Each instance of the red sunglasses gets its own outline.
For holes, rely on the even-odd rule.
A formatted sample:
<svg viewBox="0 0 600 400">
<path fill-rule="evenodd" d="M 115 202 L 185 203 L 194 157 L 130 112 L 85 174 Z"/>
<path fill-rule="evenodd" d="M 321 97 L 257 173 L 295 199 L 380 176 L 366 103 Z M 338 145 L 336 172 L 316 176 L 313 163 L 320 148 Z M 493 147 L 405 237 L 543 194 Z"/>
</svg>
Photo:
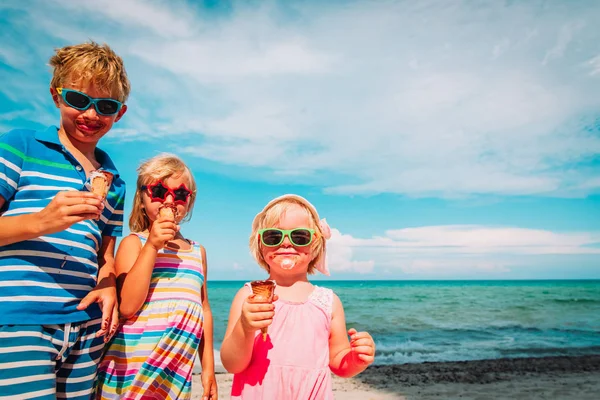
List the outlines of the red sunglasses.
<svg viewBox="0 0 600 400">
<path fill-rule="evenodd" d="M 155 183 L 150 185 L 145 185 L 141 187 L 142 190 L 146 190 L 152 202 L 164 202 L 169 194 L 173 197 L 173 204 L 186 204 L 190 197 L 192 192 L 189 190 L 185 184 L 181 184 L 178 188 L 172 189 L 165 185 L 161 180 Z"/>
</svg>

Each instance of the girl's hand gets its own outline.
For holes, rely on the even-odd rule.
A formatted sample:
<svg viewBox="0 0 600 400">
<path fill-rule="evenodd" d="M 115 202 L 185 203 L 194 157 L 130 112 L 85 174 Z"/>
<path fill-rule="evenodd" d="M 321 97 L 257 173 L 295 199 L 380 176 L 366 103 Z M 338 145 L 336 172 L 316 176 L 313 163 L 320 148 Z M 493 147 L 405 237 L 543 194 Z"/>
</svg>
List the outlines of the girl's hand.
<svg viewBox="0 0 600 400">
<path fill-rule="evenodd" d="M 74 224 L 87 219 L 98 219 L 104 207 L 104 203 L 98 195 L 85 191 L 64 191 L 56 194 L 47 206 L 37 213 L 39 223 L 44 234 L 53 233 L 65 230 Z"/>
<path fill-rule="evenodd" d="M 373 339 L 368 332 L 357 332 L 355 328 L 348 329 L 348 334 L 350 337 L 351 352 L 354 354 L 356 362 L 363 365 L 368 366 L 374 362 L 375 352 L 375 344 Z"/>
<path fill-rule="evenodd" d="M 201 377 L 203 389 L 203 393 L 202 400 L 218 400 L 218 386 L 214 374 L 208 374 L 202 373 Z"/>
<path fill-rule="evenodd" d="M 271 325 L 273 319 L 275 307 L 274 302 L 279 298 L 275 294 L 272 302 L 267 300 L 263 297 L 252 295 L 250 295 L 243 304 L 240 320 L 244 331 L 248 334 L 253 334 L 258 330 Z"/>
<path fill-rule="evenodd" d="M 164 247 L 166 242 L 174 239 L 176 234 L 179 230 L 179 226 L 173 221 L 165 220 L 156 220 L 153 224 L 148 238 L 147 243 L 151 246 L 157 251 Z"/>
<path fill-rule="evenodd" d="M 99 303 L 102 311 L 102 320 L 100 330 L 96 333 L 96 337 L 104 336 L 104 342 L 107 343 L 116 332 L 119 322 L 116 286 L 114 279 L 105 278 L 89 293 L 81 301 L 77 307 L 78 310 L 84 310 L 92 304 L 95 303 Z"/>
</svg>

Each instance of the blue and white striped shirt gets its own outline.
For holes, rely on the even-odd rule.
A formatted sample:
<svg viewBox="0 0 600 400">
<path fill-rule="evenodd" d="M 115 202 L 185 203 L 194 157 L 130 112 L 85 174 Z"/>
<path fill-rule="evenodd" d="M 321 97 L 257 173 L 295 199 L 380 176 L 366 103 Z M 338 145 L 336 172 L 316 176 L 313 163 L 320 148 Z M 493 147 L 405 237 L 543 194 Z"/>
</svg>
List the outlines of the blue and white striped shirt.
<svg viewBox="0 0 600 400">
<path fill-rule="evenodd" d="M 113 173 L 114 177 L 100 221 L 88 220 L 75 224 L 63 231 L 0 247 L 0 325 L 21 324 L 58 324 L 84 321 L 101 316 L 99 307 L 95 304 L 82 311 L 76 309 L 81 299 L 95 287 L 98 271 L 98 252 L 101 246 L 102 236 L 121 236 L 122 232 L 125 191 L 125 183 L 120 177 L 110 157 L 100 149 L 96 149 L 96 157 L 103 169 Z M 12 216 L 37 212 L 45 208 L 59 191 L 83 190 L 87 179 L 83 167 L 59 141 L 58 128 L 54 126 L 42 131 L 14 130 L 0 136 L 0 194 L 6 201 L 0 212 L 0 216 Z"/>
</svg>

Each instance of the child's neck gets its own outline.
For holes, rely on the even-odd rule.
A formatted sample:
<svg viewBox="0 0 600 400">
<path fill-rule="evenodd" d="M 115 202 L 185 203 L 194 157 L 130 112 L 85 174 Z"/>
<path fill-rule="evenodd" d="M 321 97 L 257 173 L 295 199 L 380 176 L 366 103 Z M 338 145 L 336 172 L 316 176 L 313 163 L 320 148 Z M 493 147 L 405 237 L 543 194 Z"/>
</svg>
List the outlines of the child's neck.
<svg viewBox="0 0 600 400">
<path fill-rule="evenodd" d="M 315 287 L 307 280 L 309 279 L 300 280 L 296 278 L 287 280 L 277 279 L 271 276 L 272 279 L 276 281 L 277 285 L 276 284 L 275 292 L 281 300 L 296 303 L 302 303 L 306 302 L 313 291 Z"/>
<path fill-rule="evenodd" d="M 278 274 L 273 271 L 270 274 L 269 279 L 275 281 L 278 286 L 289 287 L 293 286 L 297 283 L 309 283 L 308 277 L 306 273 L 307 272 L 295 274 Z"/>
<path fill-rule="evenodd" d="M 87 173 L 100 168 L 101 164 L 95 158 L 96 143 L 84 143 L 73 140 L 61 127 L 58 132 L 59 140 L 65 147 L 75 158 L 82 166 Z"/>
</svg>

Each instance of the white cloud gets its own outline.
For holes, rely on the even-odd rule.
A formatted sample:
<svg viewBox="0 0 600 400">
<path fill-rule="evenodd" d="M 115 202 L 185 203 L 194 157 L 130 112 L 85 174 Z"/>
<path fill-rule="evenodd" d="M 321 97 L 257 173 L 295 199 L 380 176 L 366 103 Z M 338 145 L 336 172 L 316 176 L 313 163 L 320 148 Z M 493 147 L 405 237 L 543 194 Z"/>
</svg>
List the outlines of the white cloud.
<svg viewBox="0 0 600 400">
<path fill-rule="evenodd" d="M 446 254 L 472 254 L 476 253 L 497 254 L 600 254 L 600 247 L 585 247 L 600 244 L 600 233 L 561 233 L 543 230 L 509 227 L 496 228 L 492 227 L 464 225 L 451 225 L 447 226 L 433 226 L 392 230 L 387 231 L 385 237 L 370 239 L 360 244 L 370 246 L 398 247 L 408 252 L 442 252 Z"/>
<path fill-rule="evenodd" d="M 332 229 L 332 237 L 328 243 L 327 258 L 329 268 L 333 273 L 338 272 L 354 272 L 360 274 L 365 274 L 373 272 L 375 264 L 373 260 L 360 261 L 354 260 L 354 252 L 353 247 L 348 243 L 352 243 L 353 239 L 347 235 L 343 235 L 336 229 Z"/>
<path fill-rule="evenodd" d="M 70 12 L 87 15 L 91 18 L 99 17 L 109 22 L 114 22 L 157 35 L 166 39 L 190 37 L 194 32 L 199 31 L 201 27 L 194 18 L 193 9 L 182 2 L 170 1 L 157 1 L 151 2 L 140 0 L 105 0 L 100 4 L 93 0 L 82 0 L 75 2 L 68 0 L 59 0 L 54 2 L 59 4 Z"/>
<path fill-rule="evenodd" d="M 236 262 L 234 262 L 232 268 L 235 271 L 242 271 L 246 269 L 238 263 Z"/>
<path fill-rule="evenodd" d="M 27 57 L 21 52 L 16 49 L 12 49 L 4 47 L 0 47 L 0 58 L 5 64 L 15 66 L 22 66 L 26 63 Z"/>
<path fill-rule="evenodd" d="M 263 78 L 271 78 L 278 75 L 323 73 L 330 69 L 330 57 L 310 50 L 301 38 L 289 37 L 256 46 L 251 38 L 231 37 L 238 32 L 228 32 L 225 37 L 209 38 L 202 40 L 193 39 L 171 43 L 151 43 L 141 40 L 129 48 L 132 54 L 157 67 L 163 68 L 173 73 L 183 74 L 199 83 L 208 84 L 229 84 L 237 80 Z"/>
<path fill-rule="evenodd" d="M 406 275 L 416 275 L 431 278 L 450 277 L 454 277 L 462 275 L 476 276 L 479 274 L 505 274 L 511 271 L 505 264 L 497 262 L 488 262 L 481 260 L 475 262 L 471 262 L 467 260 L 430 260 L 418 259 L 401 266 L 400 268 Z"/>
<path fill-rule="evenodd" d="M 588 64 L 591 70 L 590 75 L 594 76 L 600 74 L 600 55 L 597 55 L 588 61 Z"/>
<path fill-rule="evenodd" d="M 576 21 L 563 26 L 560 31 L 558 36 L 556 45 L 552 49 L 547 52 L 545 58 L 544 56 L 543 64 L 545 64 L 549 61 L 556 58 L 562 57 L 567 47 L 573 39 L 574 35 L 583 28 L 584 28 L 585 24 L 583 21 Z"/>
<path fill-rule="evenodd" d="M 510 44 L 510 40 L 506 38 L 503 38 L 500 42 L 495 45 L 493 49 L 493 58 L 495 59 L 499 57 L 509 48 Z"/>
<path fill-rule="evenodd" d="M 529 257 L 568 255 L 600 255 L 600 232 L 574 232 L 566 233 L 511 227 L 493 227 L 466 225 L 450 225 L 448 226 L 429 226 L 391 230 L 386 231 L 385 235 L 368 238 L 358 238 L 332 230 L 333 234 L 328 246 L 332 271 L 353 271 L 363 273 L 378 271 L 400 271 L 408 275 L 431 276 L 455 276 L 460 274 L 472 276 L 479 274 L 505 274 L 511 272 L 511 266 L 526 264 Z"/>
<path fill-rule="evenodd" d="M 317 179 L 328 193 L 347 194 L 399 193 L 414 196 L 456 197 L 477 194 L 508 195 L 581 196 L 599 192 L 598 167 L 576 168 L 600 153 L 600 137 L 592 124 L 600 106 L 597 46 L 600 34 L 594 27 L 600 16 L 600 5 L 573 7 L 556 3 L 546 6 L 542 14 L 535 4 L 488 2 L 477 7 L 450 1 L 401 2 L 350 2 L 343 6 L 326 3 L 262 3 L 254 8 L 237 3 L 223 15 L 183 2 L 117 0 L 72 2 L 64 0 L 49 7 L 44 1 L 26 6 L 16 2 L 13 8 L 27 8 L 13 27 L 22 38 L 50 37 L 72 42 L 92 38 L 110 43 L 125 59 L 134 86 L 129 111 L 119 126 L 122 140 L 156 140 L 167 135 L 190 135 L 178 151 L 217 162 L 240 167 L 236 172 L 267 180 L 285 176 L 288 182 L 304 183 Z M 2 52 L 12 66 L 39 72 L 39 63 L 26 62 L 34 56 L 8 41 Z M 15 97 L 16 87 L 10 83 L 1 89 Z M 37 53 L 45 55 L 49 50 L 45 39 Z M 246 172 L 246 166 L 257 167 L 264 173 Z M 67 26 L 52 21 L 71 20 Z"/>
<path fill-rule="evenodd" d="M 26 117 L 31 116 L 30 112 L 23 110 L 17 110 L 19 111 L 14 111 L 1 114 L 0 115 L 0 121 L 9 121 L 16 118 L 21 117 Z"/>
</svg>

